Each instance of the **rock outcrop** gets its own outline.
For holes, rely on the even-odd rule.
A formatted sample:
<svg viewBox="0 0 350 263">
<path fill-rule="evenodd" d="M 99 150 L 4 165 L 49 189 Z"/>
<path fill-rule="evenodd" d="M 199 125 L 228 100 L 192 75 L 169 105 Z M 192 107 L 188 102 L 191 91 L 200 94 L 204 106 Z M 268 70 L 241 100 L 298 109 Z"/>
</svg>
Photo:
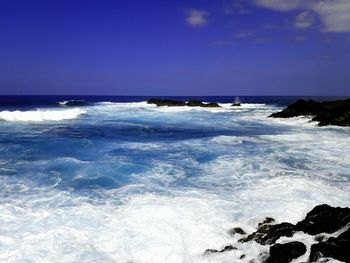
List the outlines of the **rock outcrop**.
<svg viewBox="0 0 350 263">
<path fill-rule="evenodd" d="M 152 98 L 147 101 L 148 104 L 154 104 L 158 106 L 164 106 L 173 107 L 180 106 L 199 107 L 219 107 L 221 106 L 217 103 L 213 102 L 208 103 L 204 103 L 198 100 L 189 100 L 188 102 L 173 100 L 168 99 Z"/>
<path fill-rule="evenodd" d="M 332 237 L 331 237 L 327 240 L 323 242 L 320 242 L 311 246 L 311 251 L 309 260 L 312 262 L 316 261 L 320 258 L 324 257 L 328 257 L 336 259 L 340 261 L 349 262 L 350 262 L 350 229 L 348 229 L 348 230 L 344 232 L 337 237 L 336 238 Z"/>
<path fill-rule="evenodd" d="M 306 245 L 298 241 L 283 243 L 275 243 L 282 237 L 292 237 L 297 232 L 302 232 L 314 236 L 316 243 L 311 246 L 311 250 L 309 258 L 309 262 L 314 262 L 324 257 L 332 258 L 346 262 L 350 262 L 350 208 L 332 207 L 326 204 L 314 207 L 304 218 L 295 225 L 287 222 L 276 224 L 274 218 L 268 217 L 262 222 L 258 224 L 256 231 L 246 236 L 244 230 L 238 227 L 230 230 L 231 235 L 238 234 L 244 236 L 237 241 L 244 243 L 254 241 L 262 245 L 270 245 L 269 256 L 260 259 L 265 263 L 287 263 L 305 254 L 307 250 Z M 223 253 L 235 249 L 232 245 L 228 245 L 221 250 L 209 249 L 205 251 L 205 254 L 212 253 Z"/>
<path fill-rule="evenodd" d="M 269 252 L 270 253 L 269 257 L 266 261 L 265 263 L 288 263 L 292 261 L 292 260 L 301 256 L 306 253 L 306 247 L 303 243 L 296 241 L 295 242 L 291 242 L 282 244 L 276 244 L 270 247 Z"/>
<path fill-rule="evenodd" d="M 333 125 L 344 126 L 350 126 L 350 99 L 333 101 L 319 102 L 312 100 L 307 100 L 300 99 L 283 110 L 272 114 L 268 117 L 281 118 L 286 118 L 300 116 L 313 116 L 312 121 L 317 121 L 319 126 Z"/>
</svg>

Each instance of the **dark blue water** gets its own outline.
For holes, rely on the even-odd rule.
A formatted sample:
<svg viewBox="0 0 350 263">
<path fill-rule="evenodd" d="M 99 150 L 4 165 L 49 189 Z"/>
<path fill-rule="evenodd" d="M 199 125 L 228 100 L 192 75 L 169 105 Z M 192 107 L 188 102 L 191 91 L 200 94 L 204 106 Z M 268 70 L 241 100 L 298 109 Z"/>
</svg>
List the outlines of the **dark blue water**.
<svg viewBox="0 0 350 263">
<path fill-rule="evenodd" d="M 0 96 L 0 108 L 5 109 L 29 109 L 37 107 L 57 107 L 58 103 L 64 101 L 77 101 L 76 105 L 70 105 L 73 106 L 87 106 L 97 102 L 139 102 L 146 101 L 151 98 L 163 98 L 186 101 L 193 99 L 204 101 L 227 103 L 233 102 L 237 96 L 90 96 L 80 95 L 34 96 L 29 95 L 25 96 Z M 274 104 L 284 106 L 294 102 L 299 99 L 312 99 L 322 101 L 339 99 L 343 99 L 346 97 L 342 97 L 298 96 L 238 96 L 242 103 L 259 103 Z"/>
</svg>

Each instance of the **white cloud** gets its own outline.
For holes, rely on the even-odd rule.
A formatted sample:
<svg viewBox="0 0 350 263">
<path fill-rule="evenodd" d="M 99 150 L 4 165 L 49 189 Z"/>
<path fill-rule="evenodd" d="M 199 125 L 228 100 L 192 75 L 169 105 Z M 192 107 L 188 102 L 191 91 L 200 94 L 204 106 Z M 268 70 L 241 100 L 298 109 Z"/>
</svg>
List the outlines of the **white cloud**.
<svg viewBox="0 0 350 263">
<path fill-rule="evenodd" d="M 195 27 L 200 27 L 204 26 L 208 24 L 208 17 L 209 13 L 207 11 L 196 9 L 191 9 L 186 11 L 186 21 L 190 26 Z"/>
<path fill-rule="evenodd" d="M 350 0 L 252 0 L 255 5 L 273 10 L 280 11 L 287 11 L 298 10 L 311 11 L 318 15 L 319 18 L 323 25 L 323 30 L 329 32 L 350 32 Z M 300 27 L 304 26 L 306 27 L 307 23 L 296 23 L 295 25 Z"/>
<path fill-rule="evenodd" d="M 298 8 L 303 5 L 305 5 L 305 2 L 310 2 L 314 0 L 253 0 L 253 1 L 256 5 L 274 10 L 279 11 L 290 11 Z"/>
<path fill-rule="evenodd" d="M 324 1 L 318 1 L 313 7 L 314 11 L 319 14 L 324 24 L 324 30 L 330 32 L 350 32 L 350 0 L 326 0 Z"/>
<path fill-rule="evenodd" d="M 313 25 L 314 21 L 314 17 L 312 13 L 309 11 L 304 11 L 302 12 L 296 16 L 295 21 L 295 27 L 300 28 L 307 28 Z"/>
</svg>

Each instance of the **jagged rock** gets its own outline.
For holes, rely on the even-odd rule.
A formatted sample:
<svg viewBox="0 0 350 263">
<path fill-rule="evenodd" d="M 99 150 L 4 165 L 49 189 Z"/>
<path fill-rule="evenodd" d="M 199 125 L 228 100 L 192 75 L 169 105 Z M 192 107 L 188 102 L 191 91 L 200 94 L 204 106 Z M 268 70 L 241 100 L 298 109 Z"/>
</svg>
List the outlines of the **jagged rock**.
<svg viewBox="0 0 350 263">
<path fill-rule="evenodd" d="M 263 220 L 265 221 L 263 221 L 258 224 L 258 228 L 259 227 L 262 225 L 266 224 L 270 224 L 276 221 L 274 220 L 276 219 L 274 219 L 270 217 L 267 217 Z"/>
<path fill-rule="evenodd" d="M 268 259 L 267 259 L 265 263 L 287 263 L 292 261 L 292 260 L 301 256 L 306 253 L 306 247 L 303 243 L 299 242 L 289 242 L 291 243 L 280 244 L 276 244 L 270 247 L 270 255 Z"/>
<path fill-rule="evenodd" d="M 350 126 L 350 99 L 344 100 L 331 101 L 323 102 L 318 102 L 311 100 L 306 101 L 301 99 L 290 105 L 286 108 L 280 112 L 274 113 L 268 117 L 282 118 L 286 118 L 300 116 L 314 116 L 312 120 L 319 122 L 319 126 L 333 125 L 344 126 Z"/>
<path fill-rule="evenodd" d="M 170 100 L 168 99 L 152 98 L 147 101 L 148 104 L 156 104 L 158 106 L 169 106 L 173 107 L 176 106 L 186 106 L 186 103 L 182 101 Z"/>
<path fill-rule="evenodd" d="M 302 221 L 298 222 L 296 226 L 299 230 L 309 234 L 314 235 L 322 233 L 332 233 L 340 229 L 346 225 L 350 222 L 350 208 L 341 208 L 339 207 L 335 208 L 325 204 L 314 207 L 311 211 L 310 211 Z"/>
<path fill-rule="evenodd" d="M 166 106 L 171 107 L 180 106 L 199 107 L 220 107 L 220 105 L 219 104 L 214 102 L 208 103 L 204 103 L 198 100 L 191 100 L 187 102 L 181 101 L 172 100 L 168 99 L 152 98 L 147 101 L 148 104 L 155 104 L 158 106 Z"/>
<path fill-rule="evenodd" d="M 232 235 L 238 234 L 242 235 L 245 235 L 246 233 L 242 228 L 236 227 L 232 229 L 228 232 Z"/>
<path fill-rule="evenodd" d="M 254 240 L 255 241 L 263 245 L 267 245 L 275 243 L 281 236 L 291 237 L 297 230 L 296 226 L 292 224 L 284 222 L 284 223 L 274 225 L 264 224 L 259 227 L 257 231 L 251 234 L 246 237 L 239 240 L 239 242 L 246 242 Z"/>
<path fill-rule="evenodd" d="M 228 245 L 223 248 L 224 249 L 219 250 L 213 249 L 209 249 L 205 250 L 204 255 L 206 255 L 214 253 L 221 253 L 229 251 L 235 250 L 238 248 L 231 246 L 233 245 Z"/>
<path fill-rule="evenodd" d="M 241 106 L 241 103 L 234 103 L 230 106 L 237 107 Z"/>
<path fill-rule="evenodd" d="M 309 260 L 312 262 L 317 260 L 322 257 L 328 257 L 336 259 L 342 261 L 346 262 L 350 262 L 350 229 L 349 229 L 337 237 L 336 238 L 332 237 L 327 240 L 328 241 L 318 243 L 311 246 L 311 251 Z"/>
</svg>

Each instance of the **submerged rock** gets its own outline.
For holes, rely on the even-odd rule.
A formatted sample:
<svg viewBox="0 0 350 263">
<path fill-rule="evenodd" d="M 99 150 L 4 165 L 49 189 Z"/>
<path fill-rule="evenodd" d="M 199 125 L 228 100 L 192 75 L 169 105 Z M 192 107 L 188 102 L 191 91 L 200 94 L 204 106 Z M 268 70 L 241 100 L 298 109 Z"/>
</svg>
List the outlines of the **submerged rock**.
<svg viewBox="0 0 350 263">
<path fill-rule="evenodd" d="M 204 103 L 198 100 L 189 100 L 188 102 L 166 99 L 152 98 L 147 101 L 148 104 L 155 104 L 158 106 L 166 106 L 170 107 L 179 106 L 200 107 L 219 107 L 221 106 L 217 103 L 213 102 L 208 103 Z"/>
<path fill-rule="evenodd" d="M 312 100 L 308 100 L 308 101 L 300 99 L 286 108 L 280 112 L 274 113 L 268 117 L 281 118 L 286 118 L 300 116 L 313 116 L 313 121 L 319 122 L 319 126 L 333 125 L 344 126 L 350 126 L 350 99 L 344 100 L 331 101 L 323 102 L 319 102 Z"/>
<path fill-rule="evenodd" d="M 214 253 L 221 253 L 229 251 L 235 250 L 238 248 L 231 246 L 233 245 L 229 245 L 225 246 L 223 249 L 219 250 L 213 249 L 208 249 L 203 253 L 206 255 Z"/>
<path fill-rule="evenodd" d="M 270 254 L 269 258 L 264 262 L 267 263 L 286 263 L 290 262 L 294 259 L 299 257 L 306 253 L 306 247 L 303 243 L 295 241 L 296 242 L 292 242 L 283 244 L 276 244 L 270 247 L 270 251 L 269 249 Z"/>
</svg>

